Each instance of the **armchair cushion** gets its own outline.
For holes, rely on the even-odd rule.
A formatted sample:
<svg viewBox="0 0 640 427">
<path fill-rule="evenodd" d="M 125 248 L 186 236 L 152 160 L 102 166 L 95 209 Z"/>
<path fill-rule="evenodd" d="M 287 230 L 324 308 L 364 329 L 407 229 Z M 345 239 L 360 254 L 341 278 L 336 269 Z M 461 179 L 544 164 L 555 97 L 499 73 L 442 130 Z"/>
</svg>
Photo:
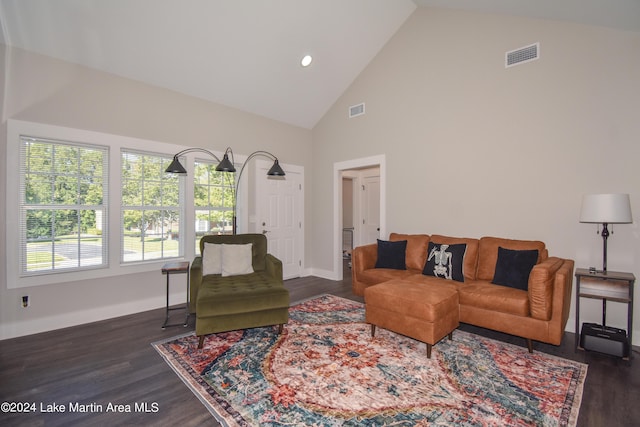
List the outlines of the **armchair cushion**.
<svg viewBox="0 0 640 427">
<path fill-rule="evenodd" d="M 222 258 L 221 273 L 223 277 L 249 274 L 254 272 L 252 265 L 252 244 L 222 244 Z"/>
<path fill-rule="evenodd" d="M 204 244 L 204 249 L 202 257 L 202 275 L 204 276 L 212 274 L 222 274 L 222 244 L 204 243 Z"/>
</svg>

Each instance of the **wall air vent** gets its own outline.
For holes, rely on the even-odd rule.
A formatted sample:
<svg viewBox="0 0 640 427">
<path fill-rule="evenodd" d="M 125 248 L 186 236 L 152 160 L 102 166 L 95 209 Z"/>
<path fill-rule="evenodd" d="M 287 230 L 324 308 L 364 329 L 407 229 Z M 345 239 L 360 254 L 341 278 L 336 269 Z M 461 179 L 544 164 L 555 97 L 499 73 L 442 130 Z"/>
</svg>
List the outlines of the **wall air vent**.
<svg viewBox="0 0 640 427">
<path fill-rule="evenodd" d="M 365 105 L 366 104 L 363 103 L 355 105 L 349 107 L 349 118 L 358 117 L 356 116 L 364 115 L 365 113 Z"/>
<path fill-rule="evenodd" d="M 532 61 L 539 59 L 540 43 L 534 43 L 534 44 L 514 50 L 505 53 L 505 68 L 507 68 L 524 63 Z"/>
</svg>

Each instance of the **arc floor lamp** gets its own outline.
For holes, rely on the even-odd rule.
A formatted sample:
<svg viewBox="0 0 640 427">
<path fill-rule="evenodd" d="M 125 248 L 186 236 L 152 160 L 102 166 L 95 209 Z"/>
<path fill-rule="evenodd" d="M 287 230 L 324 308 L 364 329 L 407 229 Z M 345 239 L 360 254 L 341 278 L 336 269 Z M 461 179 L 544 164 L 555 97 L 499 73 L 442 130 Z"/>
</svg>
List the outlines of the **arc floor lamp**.
<svg viewBox="0 0 640 427">
<path fill-rule="evenodd" d="M 222 161 L 212 152 L 203 148 L 194 147 L 188 148 L 177 153 L 173 156 L 173 160 L 164 172 L 178 174 L 183 176 L 187 176 L 187 171 L 179 161 L 179 157 L 185 154 L 193 152 L 202 152 L 208 154 L 220 163 L 216 167 L 216 171 L 221 172 L 236 173 L 234 156 L 231 148 L 229 147 L 225 150 Z M 267 173 L 268 176 L 285 176 L 285 173 L 279 164 L 278 158 L 274 155 L 266 151 L 258 150 L 249 155 L 243 164 L 233 187 L 233 218 L 232 231 L 234 235 L 237 234 L 237 196 L 240 180 L 247 164 L 253 157 L 260 156 L 266 157 L 274 161 L 272 166 Z"/>
</svg>

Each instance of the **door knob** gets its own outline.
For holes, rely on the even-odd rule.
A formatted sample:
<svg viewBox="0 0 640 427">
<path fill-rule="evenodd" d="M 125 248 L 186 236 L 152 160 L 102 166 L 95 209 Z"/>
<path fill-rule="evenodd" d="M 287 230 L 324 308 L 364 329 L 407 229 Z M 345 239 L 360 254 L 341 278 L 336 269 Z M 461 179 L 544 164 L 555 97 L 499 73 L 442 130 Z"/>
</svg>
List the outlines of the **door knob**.
<svg viewBox="0 0 640 427">
<path fill-rule="evenodd" d="M 262 232 L 262 234 L 266 234 L 271 231 L 263 229 Z"/>
</svg>

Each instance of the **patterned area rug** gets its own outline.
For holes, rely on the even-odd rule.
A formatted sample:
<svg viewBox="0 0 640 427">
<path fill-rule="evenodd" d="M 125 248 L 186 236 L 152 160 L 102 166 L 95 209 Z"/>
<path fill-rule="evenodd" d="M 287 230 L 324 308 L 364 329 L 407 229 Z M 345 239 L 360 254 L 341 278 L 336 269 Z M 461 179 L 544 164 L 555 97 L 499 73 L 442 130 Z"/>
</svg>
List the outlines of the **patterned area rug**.
<svg viewBox="0 0 640 427">
<path fill-rule="evenodd" d="M 290 321 L 281 336 L 273 326 L 207 336 L 203 350 L 197 350 L 197 338 L 192 333 L 153 345 L 175 371 L 223 425 L 234 426 L 307 425 L 322 426 L 410 426 L 414 425 L 467 426 L 505 425 L 514 426 L 572 426 L 576 424 L 587 369 L 587 365 L 536 352 L 530 355 L 526 349 L 460 331 L 454 331 L 453 340 L 445 339 L 433 347 L 432 359 L 427 359 L 425 344 L 379 328 L 372 339 L 369 326 L 364 321 L 364 304 L 324 294 L 290 308 Z"/>
</svg>

